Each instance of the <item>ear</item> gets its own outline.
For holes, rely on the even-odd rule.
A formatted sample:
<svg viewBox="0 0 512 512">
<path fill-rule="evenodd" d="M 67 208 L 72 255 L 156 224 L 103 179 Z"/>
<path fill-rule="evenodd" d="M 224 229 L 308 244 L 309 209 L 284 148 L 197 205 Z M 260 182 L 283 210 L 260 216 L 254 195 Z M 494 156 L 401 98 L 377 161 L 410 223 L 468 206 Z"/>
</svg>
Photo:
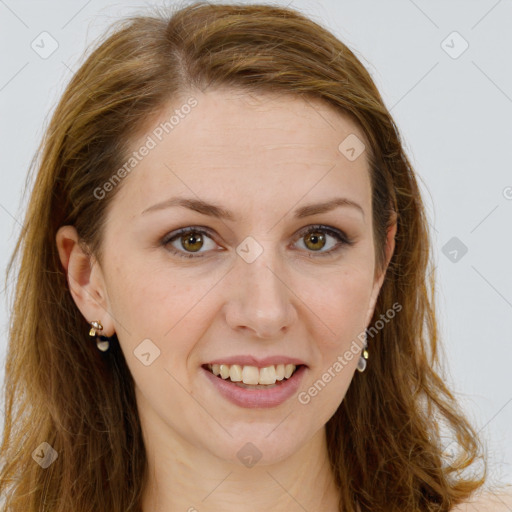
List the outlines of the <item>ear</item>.
<svg viewBox="0 0 512 512">
<path fill-rule="evenodd" d="M 375 307 L 385 276 L 387 269 L 395 248 L 395 237 L 397 229 L 397 216 L 396 212 L 393 212 L 392 217 L 392 224 L 388 227 L 386 239 L 385 258 L 384 267 L 381 273 L 375 277 L 369 304 L 366 321 L 365 325 L 369 325 L 373 315 Z"/>
<path fill-rule="evenodd" d="M 61 263 L 67 278 L 68 285 L 73 299 L 87 322 L 98 321 L 104 326 L 101 335 L 112 336 L 115 330 L 111 315 L 108 310 L 108 297 L 106 291 L 106 287 L 101 268 L 97 261 L 81 244 L 77 231 L 73 226 L 68 225 L 60 227 L 55 238 Z"/>
</svg>

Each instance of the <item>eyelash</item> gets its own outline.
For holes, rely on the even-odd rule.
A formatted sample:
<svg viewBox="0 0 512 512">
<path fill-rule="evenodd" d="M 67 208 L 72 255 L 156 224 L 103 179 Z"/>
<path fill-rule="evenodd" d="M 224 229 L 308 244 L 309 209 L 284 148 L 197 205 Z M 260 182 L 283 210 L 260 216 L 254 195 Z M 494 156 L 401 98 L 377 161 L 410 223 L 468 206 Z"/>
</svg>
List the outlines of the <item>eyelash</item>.
<svg viewBox="0 0 512 512">
<path fill-rule="evenodd" d="M 296 239 L 299 240 L 310 233 L 317 232 L 324 232 L 332 236 L 338 240 L 338 244 L 330 250 L 323 252 L 318 252 L 314 254 L 321 257 L 330 256 L 347 246 L 353 245 L 354 240 L 348 237 L 345 233 L 334 228 L 322 225 L 312 225 L 301 231 Z M 184 234 L 192 233 L 205 235 L 212 239 L 210 231 L 197 227 L 192 226 L 180 229 L 165 236 L 159 243 L 172 253 L 183 258 L 200 258 L 204 257 L 204 253 L 187 253 L 170 246 L 170 243 Z M 315 253 L 315 251 L 309 251 L 307 252 Z"/>
</svg>

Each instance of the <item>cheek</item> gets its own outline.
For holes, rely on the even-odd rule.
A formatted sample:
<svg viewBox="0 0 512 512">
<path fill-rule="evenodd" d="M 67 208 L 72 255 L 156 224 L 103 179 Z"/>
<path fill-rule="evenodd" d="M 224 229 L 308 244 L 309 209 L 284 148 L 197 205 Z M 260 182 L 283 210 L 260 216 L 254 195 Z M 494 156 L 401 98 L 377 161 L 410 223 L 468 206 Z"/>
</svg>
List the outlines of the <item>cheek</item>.
<svg viewBox="0 0 512 512">
<path fill-rule="evenodd" d="M 111 266 L 112 270 L 109 275 L 109 300 L 120 342 L 126 350 L 134 350 L 144 339 L 150 339 L 157 345 L 163 356 L 167 346 L 173 345 L 173 359 L 181 351 L 186 351 L 186 340 L 192 338 L 191 331 L 200 331 L 203 315 L 197 315 L 197 307 L 207 290 L 190 274 L 174 272 L 141 262 L 123 260 Z M 177 339 L 181 339 L 181 343 L 172 343 Z M 192 316 L 194 321 L 190 322 Z"/>
<path fill-rule="evenodd" d="M 370 298 L 372 282 L 369 273 L 357 267 L 345 269 L 324 279 L 325 285 L 308 286 L 308 291 L 304 301 L 306 305 L 316 316 L 318 320 L 311 326 L 321 330 L 311 333 L 312 339 L 319 339 L 319 332 L 322 346 L 328 351 L 336 350 L 351 342 L 366 327 L 364 324 Z"/>
<path fill-rule="evenodd" d="M 332 275 L 327 281 L 328 285 L 321 288 L 312 288 L 306 304 L 313 313 L 309 318 L 315 318 L 308 327 L 310 339 L 314 341 L 314 346 L 317 353 L 310 377 L 305 383 L 298 396 L 298 400 L 306 409 L 321 425 L 325 424 L 340 405 L 352 381 L 360 355 L 368 303 L 370 298 L 372 281 L 369 273 L 357 266 Z"/>
</svg>

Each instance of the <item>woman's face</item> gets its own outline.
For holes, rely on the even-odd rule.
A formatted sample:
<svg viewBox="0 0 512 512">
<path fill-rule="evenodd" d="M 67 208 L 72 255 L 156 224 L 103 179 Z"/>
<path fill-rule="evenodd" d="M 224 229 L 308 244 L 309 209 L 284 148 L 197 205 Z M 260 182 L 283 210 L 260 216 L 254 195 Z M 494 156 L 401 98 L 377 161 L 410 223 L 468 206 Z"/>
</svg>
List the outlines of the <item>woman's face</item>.
<svg viewBox="0 0 512 512">
<path fill-rule="evenodd" d="M 284 96 L 251 96 L 229 90 L 217 90 L 183 96 L 154 120 L 133 147 L 134 158 L 109 209 L 104 235 L 101 279 L 108 312 L 103 318 L 105 333 L 114 329 L 135 382 L 138 408 L 145 435 L 174 440 L 226 460 L 244 463 L 246 454 L 260 459 L 259 464 L 276 462 L 297 451 L 321 429 L 338 408 L 353 377 L 359 357 L 362 335 L 370 320 L 383 276 L 375 276 L 375 249 L 373 241 L 370 179 L 361 131 L 352 122 L 321 103 Z M 280 378 L 280 364 L 296 364 L 300 371 L 271 388 L 243 387 L 210 373 L 207 364 L 229 364 L 222 370 L 237 379 L 237 362 L 245 379 L 274 379 L 272 368 L 260 371 L 260 367 L 275 367 Z M 178 233 L 183 228 L 192 229 L 188 235 Z M 350 360 L 343 355 L 358 350 Z"/>
</svg>

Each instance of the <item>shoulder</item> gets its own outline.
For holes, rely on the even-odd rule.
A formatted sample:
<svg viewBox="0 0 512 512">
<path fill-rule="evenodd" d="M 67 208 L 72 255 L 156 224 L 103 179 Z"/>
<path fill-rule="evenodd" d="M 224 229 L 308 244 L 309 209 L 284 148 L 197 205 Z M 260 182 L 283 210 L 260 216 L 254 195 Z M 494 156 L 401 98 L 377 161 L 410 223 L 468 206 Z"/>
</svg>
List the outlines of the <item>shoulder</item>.
<svg viewBox="0 0 512 512">
<path fill-rule="evenodd" d="M 467 502 L 454 507 L 450 512 L 508 512 L 512 511 L 512 486 L 504 490 L 487 490 L 473 497 Z"/>
</svg>

